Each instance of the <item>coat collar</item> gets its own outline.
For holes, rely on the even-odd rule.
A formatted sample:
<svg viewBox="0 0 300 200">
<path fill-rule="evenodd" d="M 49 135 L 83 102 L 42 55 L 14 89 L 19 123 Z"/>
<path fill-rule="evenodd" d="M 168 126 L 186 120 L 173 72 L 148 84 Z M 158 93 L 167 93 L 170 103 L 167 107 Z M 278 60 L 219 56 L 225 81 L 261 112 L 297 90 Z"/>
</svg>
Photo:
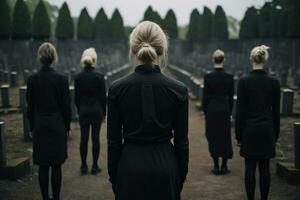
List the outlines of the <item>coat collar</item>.
<svg viewBox="0 0 300 200">
<path fill-rule="evenodd" d="M 44 65 L 39 69 L 42 71 L 53 71 L 54 70 L 52 66 L 51 68 L 51 65 Z"/>
<path fill-rule="evenodd" d="M 223 66 L 222 68 L 214 68 L 214 71 L 224 71 L 224 70 Z"/>
<path fill-rule="evenodd" d="M 160 73 L 161 71 L 159 66 L 158 65 L 144 64 L 142 65 L 140 65 L 135 68 L 135 72 L 142 73 Z"/>
<path fill-rule="evenodd" d="M 87 71 L 93 71 L 94 69 L 95 68 L 91 66 L 88 66 L 84 67 L 84 70 Z"/>
<path fill-rule="evenodd" d="M 254 70 L 253 70 L 249 73 L 254 74 L 267 74 L 267 72 L 263 69 L 256 69 Z"/>
</svg>

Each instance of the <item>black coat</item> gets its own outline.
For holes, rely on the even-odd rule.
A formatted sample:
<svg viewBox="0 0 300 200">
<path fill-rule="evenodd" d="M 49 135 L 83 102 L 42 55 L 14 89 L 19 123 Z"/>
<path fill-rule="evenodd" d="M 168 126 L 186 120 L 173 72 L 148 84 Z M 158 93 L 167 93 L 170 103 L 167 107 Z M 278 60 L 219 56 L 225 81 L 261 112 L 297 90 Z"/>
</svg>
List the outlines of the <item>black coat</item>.
<svg viewBox="0 0 300 200">
<path fill-rule="evenodd" d="M 222 67 L 209 74 L 205 75 L 204 80 L 204 86 L 202 103 L 203 109 L 205 115 L 206 123 L 206 129 L 205 131 L 209 146 L 209 151 L 212 157 L 232 158 L 233 154 L 231 136 L 231 121 L 230 117 L 232 112 L 233 103 L 234 87 L 234 83 L 233 76 L 223 71 Z"/>
<path fill-rule="evenodd" d="M 189 149 L 188 142 L 188 95 L 187 88 L 181 83 L 165 76 L 161 73 L 158 66 L 142 65 L 136 68 L 134 73 L 113 83 L 109 90 L 108 99 L 108 170 L 109 174 L 117 200 L 176 200 L 180 199 L 181 188 L 187 174 L 188 168 Z M 170 141 L 174 136 L 174 146 Z"/>
<path fill-rule="evenodd" d="M 277 79 L 269 75 L 263 70 L 255 70 L 239 80 L 237 93 L 238 97 L 237 101 L 236 124 L 236 139 L 241 142 L 241 148 L 240 153 L 242 157 L 253 159 L 268 159 L 275 156 L 275 145 L 279 135 L 280 129 L 280 84 Z"/>
<path fill-rule="evenodd" d="M 30 125 L 30 129 L 33 133 L 33 159 L 34 163 L 39 165 L 62 164 L 67 157 L 67 133 L 70 129 L 71 114 L 69 85 L 66 77 L 57 73 L 49 66 L 43 66 L 39 71 L 28 78 L 27 83 L 27 94 L 26 94 L 28 109 L 28 116 Z"/>
<path fill-rule="evenodd" d="M 85 67 L 83 71 L 76 76 L 74 84 L 75 88 L 75 103 L 78 111 L 80 123 L 97 123 L 101 122 L 106 115 L 106 91 L 104 75 L 95 71 L 93 67 Z"/>
</svg>

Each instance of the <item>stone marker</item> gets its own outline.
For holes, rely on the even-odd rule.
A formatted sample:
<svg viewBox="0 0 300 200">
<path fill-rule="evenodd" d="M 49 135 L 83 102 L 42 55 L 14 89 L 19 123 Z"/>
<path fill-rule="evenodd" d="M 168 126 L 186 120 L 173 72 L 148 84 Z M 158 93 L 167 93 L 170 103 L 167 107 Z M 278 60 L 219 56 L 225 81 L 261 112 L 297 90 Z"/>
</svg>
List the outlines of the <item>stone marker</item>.
<svg viewBox="0 0 300 200">
<path fill-rule="evenodd" d="M 18 82 L 17 79 L 17 72 L 11 72 L 10 75 L 10 87 L 16 87 L 18 83 L 16 82 Z"/>
<path fill-rule="evenodd" d="M 3 109 L 4 108 L 10 107 L 9 90 L 9 86 L 7 85 L 3 85 L 0 87 L 1 91 L 2 105 Z"/>
<path fill-rule="evenodd" d="M 8 83 L 9 79 L 9 70 L 8 72 L 7 70 L 3 72 L 3 81 L 4 83 Z"/>
<path fill-rule="evenodd" d="M 2 120 L 0 123 L 0 166 L 5 166 L 6 164 L 6 159 L 5 144 L 5 134 L 4 123 Z"/>
<path fill-rule="evenodd" d="M 300 122 L 296 123 L 294 123 L 294 143 L 295 151 L 294 149 L 295 153 L 295 168 L 300 169 Z"/>
<path fill-rule="evenodd" d="M 24 108 L 26 107 L 26 96 L 27 86 L 23 86 L 19 88 L 19 107 L 23 109 Z"/>
<path fill-rule="evenodd" d="M 294 94 L 293 90 L 288 89 L 284 89 L 282 95 L 282 113 L 285 114 L 292 114 L 293 112 L 293 104 Z"/>
<path fill-rule="evenodd" d="M 72 118 L 73 121 L 76 121 L 77 119 L 77 113 L 74 97 L 74 86 L 70 86 L 69 89 L 70 89 L 71 103 Z"/>
</svg>

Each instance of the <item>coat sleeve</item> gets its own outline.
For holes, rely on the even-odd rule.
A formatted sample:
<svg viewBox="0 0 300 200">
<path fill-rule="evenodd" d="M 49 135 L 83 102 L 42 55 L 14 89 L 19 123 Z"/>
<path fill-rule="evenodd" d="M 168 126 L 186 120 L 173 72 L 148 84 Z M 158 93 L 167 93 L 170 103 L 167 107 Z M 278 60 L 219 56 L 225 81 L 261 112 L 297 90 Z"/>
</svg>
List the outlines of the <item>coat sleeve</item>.
<svg viewBox="0 0 300 200">
<path fill-rule="evenodd" d="M 64 78 L 62 84 L 62 112 L 64 120 L 66 130 L 68 131 L 70 130 L 71 116 L 71 101 L 69 85 L 67 78 Z"/>
<path fill-rule="evenodd" d="M 187 173 L 188 173 L 189 153 L 188 127 L 188 99 L 187 88 L 186 91 L 185 98 L 184 100 L 179 107 L 174 123 L 174 146 L 179 168 L 179 174 L 182 184 L 183 184 L 186 179 Z"/>
<path fill-rule="evenodd" d="M 115 183 L 115 179 L 117 171 L 119 160 L 121 155 L 122 147 L 122 126 L 119 111 L 114 98 L 111 97 L 111 91 L 109 91 L 108 98 L 108 107 L 107 128 L 107 135 L 108 157 L 108 173 L 114 188 Z"/>
<path fill-rule="evenodd" d="M 237 95 L 236 115 L 235 118 L 236 124 L 235 128 L 236 134 L 236 140 L 240 142 L 242 139 L 242 134 L 245 123 L 246 103 L 246 94 L 244 86 L 244 81 L 242 80 L 240 80 L 238 84 Z"/>
<path fill-rule="evenodd" d="M 232 116 L 233 105 L 234 91 L 234 80 L 232 75 L 230 83 L 229 97 L 229 101 L 230 113 Z"/>
<path fill-rule="evenodd" d="M 103 112 L 103 115 L 105 118 L 106 114 L 106 109 L 107 101 L 106 92 L 106 88 L 104 76 L 101 76 L 100 81 L 100 100 Z"/>
<path fill-rule="evenodd" d="M 208 85 L 206 76 L 204 76 L 204 85 L 202 97 L 202 107 L 204 114 L 205 115 L 206 115 L 207 107 L 208 93 L 207 88 L 208 90 Z"/>
<path fill-rule="evenodd" d="M 280 85 L 279 81 L 276 80 L 275 85 L 274 92 L 273 90 L 272 105 L 272 115 L 274 127 L 275 137 L 277 142 L 279 136 L 280 130 L 280 106 L 281 96 Z"/>
<path fill-rule="evenodd" d="M 35 112 L 34 113 L 35 105 L 35 104 L 33 96 L 34 92 L 33 93 L 32 79 L 30 76 L 27 81 L 27 89 L 26 93 L 27 109 L 27 116 L 29 120 L 29 127 L 31 132 L 33 131 Z"/>
<path fill-rule="evenodd" d="M 76 78 L 74 81 L 74 102 L 77 108 L 77 111 L 79 111 L 80 107 L 79 109 L 80 105 L 80 101 L 79 86 L 78 81 Z"/>
</svg>

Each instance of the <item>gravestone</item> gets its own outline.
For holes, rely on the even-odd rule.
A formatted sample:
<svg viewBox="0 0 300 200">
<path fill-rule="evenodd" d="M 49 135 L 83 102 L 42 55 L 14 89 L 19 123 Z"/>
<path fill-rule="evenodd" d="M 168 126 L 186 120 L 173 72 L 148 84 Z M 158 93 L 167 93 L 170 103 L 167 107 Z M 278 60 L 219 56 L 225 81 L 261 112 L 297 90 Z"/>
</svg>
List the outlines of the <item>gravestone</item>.
<svg viewBox="0 0 300 200">
<path fill-rule="evenodd" d="M 0 166 L 5 166 L 6 164 L 6 159 L 5 144 L 5 137 L 4 122 L 0 121 Z"/>
<path fill-rule="evenodd" d="M 17 72 L 11 72 L 10 75 L 10 87 L 16 87 L 17 85 Z"/>
<path fill-rule="evenodd" d="M 75 103 L 74 94 L 74 86 L 71 86 L 69 87 L 71 99 L 71 106 L 72 116 L 72 120 L 75 121 L 78 119 L 77 116 L 77 112 Z"/>
<path fill-rule="evenodd" d="M 7 70 L 3 72 L 3 81 L 4 83 L 8 83 L 9 81 L 9 70 L 8 72 Z"/>
<path fill-rule="evenodd" d="M 19 88 L 19 107 L 23 109 L 26 107 L 26 96 L 27 86 L 23 86 Z"/>
<path fill-rule="evenodd" d="M 6 108 L 10 107 L 10 103 L 9 92 L 9 86 L 7 85 L 3 85 L 0 87 L 1 91 L 2 107 L 5 108 Z"/>
<path fill-rule="evenodd" d="M 293 112 L 293 104 L 294 94 L 293 90 L 289 89 L 284 89 L 282 95 L 282 104 L 281 106 L 283 115 L 284 114 L 292 114 Z"/>
<path fill-rule="evenodd" d="M 295 153 L 295 168 L 300 169 L 300 123 L 294 123 L 294 143 L 295 151 L 294 149 Z"/>
</svg>

